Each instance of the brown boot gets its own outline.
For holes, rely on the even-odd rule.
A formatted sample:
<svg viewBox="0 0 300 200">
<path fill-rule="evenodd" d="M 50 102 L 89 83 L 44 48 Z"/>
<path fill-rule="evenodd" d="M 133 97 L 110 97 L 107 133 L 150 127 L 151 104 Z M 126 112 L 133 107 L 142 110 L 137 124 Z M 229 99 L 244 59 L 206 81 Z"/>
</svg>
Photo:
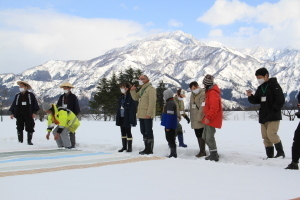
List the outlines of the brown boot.
<svg viewBox="0 0 300 200">
<path fill-rule="evenodd" d="M 205 146 L 205 142 L 202 138 L 198 138 L 198 142 L 200 150 L 200 152 L 196 155 L 195 156 L 199 158 L 205 156 L 206 156 Z"/>
</svg>

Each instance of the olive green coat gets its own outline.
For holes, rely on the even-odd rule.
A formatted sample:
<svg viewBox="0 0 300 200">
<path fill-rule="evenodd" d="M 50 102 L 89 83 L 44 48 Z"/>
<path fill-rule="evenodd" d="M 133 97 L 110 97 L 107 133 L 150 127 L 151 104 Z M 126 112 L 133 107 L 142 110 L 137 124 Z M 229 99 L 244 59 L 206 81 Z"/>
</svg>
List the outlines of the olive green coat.
<svg viewBox="0 0 300 200">
<path fill-rule="evenodd" d="M 190 99 L 190 115 L 191 125 L 192 129 L 199 129 L 204 127 L 204 124 L 202 123 L 201 122 L 204 116 L 204 114 L 203 110 L 204 106 L 203 107 L 202 103 L 205 102 L 205 89 L 201 88 L 199 93 L 196 95 L 193 93 L 191 94 Z M 195 108 L 193 108 L 193 104 L 195 103 L 198 106 Z"/>
<path fill-rule="evenodd" d="M 144 84 L 140 90 L 141 91 L 137 92 L 134 90 L 130 91 L 132 97 L 134 101 L 139 101 L 137 113 L 137 118 L 142 119 L 146 119 L 146 116 L 151 116 L 149 117 L 154 118 L 156 113 L 156 101 L 157 97 L 156 90 L 151 84 L 149 81 L 148 83 Z"/>
</svg>

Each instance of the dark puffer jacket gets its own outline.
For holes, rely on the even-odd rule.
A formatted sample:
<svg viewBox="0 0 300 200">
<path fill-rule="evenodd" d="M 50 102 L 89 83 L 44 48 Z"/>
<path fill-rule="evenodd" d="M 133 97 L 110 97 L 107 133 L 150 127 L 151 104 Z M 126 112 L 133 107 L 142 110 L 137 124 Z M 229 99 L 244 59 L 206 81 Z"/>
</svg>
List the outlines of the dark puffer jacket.
<svg viewBox="0 0 300 200">
<path fill-rule="evenodd" d="M 259 115 L 259 123 L 263 124 L 270 121 L 275 121 L 282 120 L 282 117 L 281 110 L 285 102 L 284 94 L 283 93 L 282 89 L 278 83 L 276 78 L 270 78 L 268 81 L 259 86 L 255 94 L 248 97 L 249 102 L 253 104 L 260 104 Z M 262 101 L 262 97 L 264 97 L 267 99 L 264 101 Z"/>
</svg>

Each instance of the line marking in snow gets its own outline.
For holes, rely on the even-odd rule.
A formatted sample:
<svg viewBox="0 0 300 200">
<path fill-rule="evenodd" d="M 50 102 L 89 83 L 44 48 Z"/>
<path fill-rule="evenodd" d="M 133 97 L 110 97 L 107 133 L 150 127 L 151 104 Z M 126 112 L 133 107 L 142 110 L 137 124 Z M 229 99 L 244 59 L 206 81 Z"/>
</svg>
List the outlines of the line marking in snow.
<svg viewBox="0 0 300 200">
<path fill-rule="evenodd" d="M 79 157 L 85 156 L 100 155 L 109 154 L 111 153 L 98 152 L 96 153 L 81 154 L 69 155 L 61 155 L 57 156 L 43 157 L 34 157 L 20 158 L 12 159 L 8 160 L 0 161 L 0 164 L 3 163 L 15 162 L 22 161 L 39 160 L 57 159 L 62 159 L 66 158 Z"/>
<path fill-rule="evenodd" d="M 95 163 L 91 164 L 75 165 L 66 166 L 60 167 L 48 168 L 38 169 L 28 170 L 16 171 L 4 172 L 0 172 L 0 177 L 14 176 L 21 175 L 25 175 L 42 173 L 49 172 L 53 172 L 65 170 L 80 169 L 84 169 L 88 168 L 99 167 L 109 165 L 124 164 L 137 162 L 144 161 L 158 160 L 165 159 L 165 158 L 153 156 L 149 157 L 147 157 L 141 156 L 143 157 L 139 157 L 122 160 L 113 161 L 107 162 Z"/>
</svg>

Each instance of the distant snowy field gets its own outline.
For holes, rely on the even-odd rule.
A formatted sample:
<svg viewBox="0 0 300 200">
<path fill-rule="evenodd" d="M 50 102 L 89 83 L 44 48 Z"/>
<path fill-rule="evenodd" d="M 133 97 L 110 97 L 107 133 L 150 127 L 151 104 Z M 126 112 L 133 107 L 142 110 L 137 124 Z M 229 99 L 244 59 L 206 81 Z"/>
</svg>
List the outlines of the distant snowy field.
<svg viewBox="0 0 300 200">
<path fill-rule="evenodd" d="M 280 200 L 300 197 L 300 171 L 283 170 L 291 161 L 291 148 L 294 131 L 300 121 L 297 119 L 291 122 L 284 119 L 281 123 L 279 132 L 286 155 L 286 159 L 274 159 L 262 160 L 266 157 L 261 137 L 259 123 L 253 119 L 249 119 L 248 114 L 243 112 L 231 112 L 221 129 L 217 129 L 216 138 L 220 158 L 219 162 L 206 161 L 202 158 L 197 158 L 193 155 L 198 153 L 199 149 L 195 135 L 189 124 L 183 119 L 184 138 L 188 148 L 178 148 L 178 158 L 132 163 L 128 164 L 104 166 L 96 168 L 80 169 L 45 173 L 39 174 L 15 176 L 0 178 L 0 195 L 2 200 L 15 200 L 19 199 L 38 200 L 70 199 L 74 200 L 125 199 L 168 199 L 177 200 L 202 199 L 259 200 Z M 78 149 L 114 153 L 121 148 L 121 135 L 119 129 L 114 122 L 83 120 L 81 126 L 77 132 Z M 4 121 L 0 123 L 0 152 L 40 148 L 55 148 L 56 144 L 52 137 L 49 141 L 45 139 L 46 131 L 46 122 L 36 121 L 36 131 L 33 138 L 34 146 L 28 146 L 25 142 L 20 145 L 17 141 L 15 121 L 4 116 Z M 154 148 L 154 156 L 165 157 L 169 152 L 163 129 L 158 119 L 154 124 L 155 143 Z M 138 126 L 132 129 L 134 139 L 132 157 L 138 157 L 138 151 L 143 150 L 143 142 Z"/>
</svg>

